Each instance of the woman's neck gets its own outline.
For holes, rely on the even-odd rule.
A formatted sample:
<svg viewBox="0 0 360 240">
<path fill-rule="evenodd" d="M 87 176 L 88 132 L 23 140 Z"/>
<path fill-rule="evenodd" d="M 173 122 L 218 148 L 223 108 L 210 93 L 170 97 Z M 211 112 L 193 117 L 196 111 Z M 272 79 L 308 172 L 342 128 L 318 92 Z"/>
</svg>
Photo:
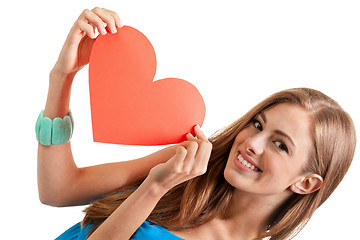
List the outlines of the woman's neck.
<svg viewBox="0 0 360 240">
<path fill-rule="evenodd" d="M 224 226 L 227 226 L 229 232 L 233 237 L 238 235 L 239 239 L 253 239 L 264 233 L 267 229 L 269 224 L 273 218 L 276 211 L 282 204 L 287 199 L 293 194 L 289 191 L 285 191 L 281 194 L 275 196 L 254 194 L 245 192 L 235 189 L 234 195 L 231 201 L 224 217 L 219 220 L 224 222 Z"/>
<path fill-rule="evenodd" d="M 283 194 L 275 196 L 252 194 L 235 189 L 233 197 L 224 216 L 219 216 L 207 223 L 193 229 L 178 231 L 171 231 L 176 235 L 184 239 L 198 239 L 221 240 L 247 240 L 254 239 L 265 232 L 276 211 L 286 199 L 290 197 L 292 193 L 286 190 Z"/>
</svg>

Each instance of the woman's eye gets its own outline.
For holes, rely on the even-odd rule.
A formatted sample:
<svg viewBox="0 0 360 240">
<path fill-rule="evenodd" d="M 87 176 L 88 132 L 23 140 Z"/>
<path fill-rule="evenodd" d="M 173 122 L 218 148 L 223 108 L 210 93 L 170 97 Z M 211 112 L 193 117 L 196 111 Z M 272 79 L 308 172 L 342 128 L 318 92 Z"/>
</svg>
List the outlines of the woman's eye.
<svg viewBox="0 0 360 240">
<path fill-rule="evenodd" d="M 261 124 L 258 120 L 254 120 L 253 122 L 253 126 L 260 131 L 264 130 L 263 129 L 262 125 Z"/>
<path fill-rule="evenodd" d="M 281 141 L 276 141 L 275 143 L 276 147 L 288 153 L 288 149 L 286 145 L 286 144 Z"/>
</svg>

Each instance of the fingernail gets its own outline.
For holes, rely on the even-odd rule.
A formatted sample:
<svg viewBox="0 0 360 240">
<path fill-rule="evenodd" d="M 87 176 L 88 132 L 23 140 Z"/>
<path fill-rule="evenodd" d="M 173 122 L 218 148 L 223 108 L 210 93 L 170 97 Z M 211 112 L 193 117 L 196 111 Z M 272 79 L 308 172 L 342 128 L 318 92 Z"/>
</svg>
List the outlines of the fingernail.
<svg viewBox="0 0 360 240">
<path fill-rule="evenodd" d="M 198 124 L 194 127 L 198 130 L 201 131 L 201 129 L 199 125 Z"/>
<path fill-rule="evenodd" d="M 187 136 L 193 137 L 193 136 L 190 132 L 186 134 L 189 135 Z"/>
<path fill-rule="evenodd" d="M 113 28 L 113 33 L 116 33 L 117 31 L 117 29 L 115 25 Z"/>
</svg>

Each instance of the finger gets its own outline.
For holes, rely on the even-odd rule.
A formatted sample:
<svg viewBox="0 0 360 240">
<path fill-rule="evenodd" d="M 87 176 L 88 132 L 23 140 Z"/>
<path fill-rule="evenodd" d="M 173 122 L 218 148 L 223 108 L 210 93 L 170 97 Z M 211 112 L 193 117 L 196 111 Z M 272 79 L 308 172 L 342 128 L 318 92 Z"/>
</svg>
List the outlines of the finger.
<svg viewBox="0 0 360 240">
<path fill-rule="evenodd" d="M 102 8 L 96 7 L 91 11 L 93 12 L 107 25 L 106 28 L 109 32 L 114 33 L 116 33 L 117 32 L 115 19 L 114 18 L 112 14 L 111 14 L 109 10 Z"/>
<path fill-rule="evenodd" d="M 96 38 L 95 31 L 94 27 L 87 23 L 83 21 L 77 21 L 76 26 L 79 30 L 85 33 L 86 33 L 86 35 L 92 39 Z"/>
<path fill-rule="evenodd" d="M 98 16 L 93 12 L 88 10 L 84 10 L 83 14 L 80 16 L 84 21 L 88 21 L 88 24 L 90 24 L 94 26 L 97 28 L 100 34 L 104 35 L 107 33 L 105 28 L 104 23 L 100 17 Z"/>
<path fill-rule="evenodd" d="M 184 171 L 187 173 L 193 173 L 194 167 L 197 164 L 196 161 L 195 157 L 197 153 L 198 147 L 198 143 L 194 141 L 190 141 L 192 142 L 189 142 L 187 148 L 186 147 L 187 153 L 186 157 L 184 160 Z"/>
<path fill-rule="evenodd" d="M 186 134 L 186 139 L 191 141 L 192 140 L 198 140 L 189 132 L 190 133 Z"/>
<path fill-rule="evenodd" d="M 196 158 L 204 164 L 208 164 L 207 163 L 209 160 L 211 154 L 212 148 L 212 144 L 209 142 L 200 142 L 199 145 L 198 152 L 197 150 Z"/>
<path fill-rule="evenodd" d="M 180 172 L 183 166 L 184 160 L 187 154 L 187 151 L 185 147 L 179 145 L 176 150 L 176 152 L 174 156 L 166 162 L 169 163 L 173 166 L 173 167 L 175 171 Z"/>
<path fill-rule="evenodd" d="M 201 140 L 206 141 L 208 141 L 207 137 L 205 135 L 202 131 L 199 125 L 196 125 L 194 129 L 195 131 L 196 137 Z"/>
<path fill-rule="evenodd" d="M 188 141 L 185 141 L 181 143 L 178 144 L 186 149 L 188 148 L 191 142 L 194 142 L 190 140 L 186 140 Z"/>
<path fill-rule="evenodd" d="M 115 12 L 108 10 L 111 15 L 112 15 L 115 20 L 115 23 L 118 28 L 120 28 L 124 25 L 123 24 L 118 14 Z"/>
<path fill-rule="evenodd" d="M 204 174 L 207 170 L 208 163 L 210 158 L 212 146 L 210 142 L 200 142 L 199 145 L 197 153 L 195 159 L 196 157 L 196 165 L 194 171 L 195 171 L 200 175 Z"/>
</svg>

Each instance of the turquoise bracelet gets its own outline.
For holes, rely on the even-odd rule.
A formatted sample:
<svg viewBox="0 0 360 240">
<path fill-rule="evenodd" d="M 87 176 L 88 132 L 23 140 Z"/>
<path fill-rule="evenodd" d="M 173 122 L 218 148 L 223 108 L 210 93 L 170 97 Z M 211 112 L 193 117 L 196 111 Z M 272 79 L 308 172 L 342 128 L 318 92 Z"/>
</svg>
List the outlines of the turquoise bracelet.
<svg viewBox="0 0 360 240">
<path fill-rule="evenodd" d="M 36 134 L 36 139 L 43 145 L 48 146 L 52 144 L 57 145 L 68 142 L 71 138 L 73 133 L 74 124 L 72 115 L 70 109 L 68 115 L 63 118 L 56 117 L 52 121 L 49 117 L 44 117 L 44 109 L 40 113 L 36 122 L 35 130 Z"/>
</svg>

